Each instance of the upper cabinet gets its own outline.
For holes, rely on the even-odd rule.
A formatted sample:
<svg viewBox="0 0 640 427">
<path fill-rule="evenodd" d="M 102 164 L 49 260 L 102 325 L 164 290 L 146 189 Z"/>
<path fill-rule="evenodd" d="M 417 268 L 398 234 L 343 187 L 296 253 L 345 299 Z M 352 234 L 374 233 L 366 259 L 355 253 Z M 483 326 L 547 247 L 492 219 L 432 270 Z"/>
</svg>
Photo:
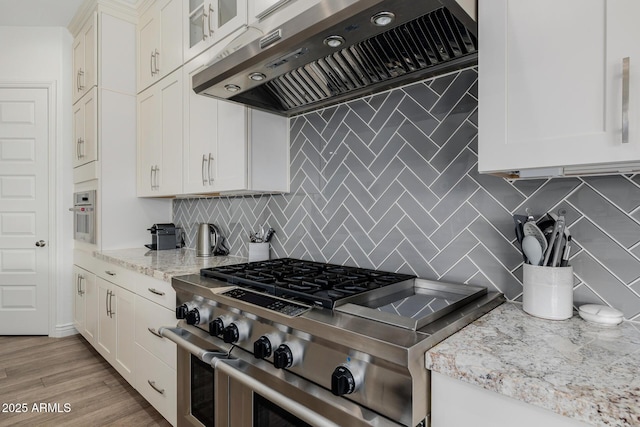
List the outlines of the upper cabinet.
<svg viewBox="0 0 640 427">
<path fill-rule="evenodd" d="M 97 41 L 96 30 L 97 26 L 95 13 L 86 22 L 74 39 L 72 47 L 73 57 L 73 94 L 72 98 L 74 103 L 93 88 L 97 83 L 97 57 L 96 53 L 97 49 Z"/>
<path fill-rule="evenodd" d="M 247 24 L 247 0 L 190 0 L 183 3 L 185 21 L 184 32 L 184 61 L 187 62 L 211 46 L 215 44 L 236 30 Z"/>
<path fill-rule="evenodd" d="M 139 20 L 137 33 L 138 45 L 138 93 L 172 72 L 182 65 L 183 61 L 182 50 L 182 19 L 183 3 L 187 4 L 193 1 L 171 0 L 157 0 L 143 13 Z"/>
<path fill-rule="evenodd" d="M 97 104 L 97 89 L 94 87 L 89 93 L 84 96 L 77 102 L 73 106 L 74 140 L 75 145 L 73 166 L 77 167 L 97 160 Z"/>
<path fill-rule="evenodd" d="M 640 14 L 640 3 L 636 0 L 540 0 L 533 2 L 525 0 L 497 0 L 479 2 L 479 148 L 479 172 L 503 174 L 518 177 L 627 172 L 640 170 L 640 43 L 640 28 L 636 19 Z"/>
</svg>

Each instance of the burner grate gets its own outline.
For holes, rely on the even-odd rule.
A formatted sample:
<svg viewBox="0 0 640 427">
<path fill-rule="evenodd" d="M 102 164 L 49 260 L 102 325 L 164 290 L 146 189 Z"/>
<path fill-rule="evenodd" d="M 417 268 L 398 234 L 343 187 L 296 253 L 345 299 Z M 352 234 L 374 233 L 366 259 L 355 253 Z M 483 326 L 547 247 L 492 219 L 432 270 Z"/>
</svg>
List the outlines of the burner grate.
<svg viewBox="0 0 640 427">
<path fill-rule="evenodd" d="M 344 299 L 396 283 L 414 279 L 416 276 L 367 269 L 308 261 L 289 258 L 283 258 L 273 260 L 202 269 L 201 276 L 210 277 L 243 287 L 257 288 L 274 295 L 287 298 L 291 298 L 333 309 Z"/>
</svg>

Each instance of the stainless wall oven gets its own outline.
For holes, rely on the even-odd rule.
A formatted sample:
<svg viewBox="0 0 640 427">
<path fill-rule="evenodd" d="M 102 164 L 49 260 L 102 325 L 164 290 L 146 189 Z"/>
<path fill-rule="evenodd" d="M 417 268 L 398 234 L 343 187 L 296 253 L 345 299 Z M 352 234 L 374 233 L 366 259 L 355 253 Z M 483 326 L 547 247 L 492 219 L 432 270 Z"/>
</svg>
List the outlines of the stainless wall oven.
<svg viewBox="0 0 640 427">
<path fill-rule="evenodd" d="M 82 241 L 87 243 L 96 244 L 96 190 L 90 190 L 88 191 L 78 192 L 74 193 L 74 203 L 73 207 L 69 209 L 73 214 L 73 225 L 74 229 L 73 236 L 74 240 Z"/>
</svg>

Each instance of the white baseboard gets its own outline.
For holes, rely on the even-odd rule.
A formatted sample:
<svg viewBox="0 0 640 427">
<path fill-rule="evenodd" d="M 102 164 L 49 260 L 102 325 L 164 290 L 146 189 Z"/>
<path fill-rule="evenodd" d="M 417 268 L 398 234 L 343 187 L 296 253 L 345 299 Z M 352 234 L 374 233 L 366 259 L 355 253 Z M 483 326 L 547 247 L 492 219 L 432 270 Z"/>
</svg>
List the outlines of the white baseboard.
<svg viewBox="0 0 640 427">
<path fill-rule="evenodd" d="M 49 336 L 55 338 L 60 338 L 77 334 L 79 333 L 72 323 L 61 325 L 56 325 L 55 329 L 51 335 Z"/>
</svg>

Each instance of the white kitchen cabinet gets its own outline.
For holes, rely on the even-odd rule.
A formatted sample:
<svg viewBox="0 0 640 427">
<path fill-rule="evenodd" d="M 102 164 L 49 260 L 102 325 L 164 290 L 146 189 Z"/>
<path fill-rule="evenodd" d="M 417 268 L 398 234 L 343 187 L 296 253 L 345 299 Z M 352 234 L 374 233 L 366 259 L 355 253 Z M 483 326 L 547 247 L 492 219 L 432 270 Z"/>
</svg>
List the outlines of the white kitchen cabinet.
<svg viewBox="0 0 640 427">
<path fill-rule="evenodd" d="M 197 94 L 192 89 L 192 76 L 201 70 L 223 47 L 214 46 L 184 66 L 184 155 L 183 172 L 184 194 L 247 194 L 259 192 L 276 193 L 289 191 L 289 141 L 288 120 L 283 117 L 251 109 L 235 103 L 218 100 Z"/>
<path fill-rule="evenodd" d="M 99 310 L 98 319 L 98 331 L 96 343 L 96 347 L 99 352 L 130 384 L 134 384 L 135 343 L 133 326 L 135 321 L 135 297 L 133 293 L 98 276 L 96 282 L 98 293 Z"/>
<path fill-rule="evenodd" d="M 431 391 L 431 425 L 438 427 L 456 427 L 463 426 L 486 427 L 537 427 L 541 426 L 550 427 L 588 427 L 585 423 L 563 416 L 549 410 L 520 401 L 447 376 L 436 372 L 432 372 Z M 464 410 L 460 409 L 463 401 Z"/>
<path fill-rule="evenodd" d="M 97 39 L 96 30 L 97 15 L 92 13 L 83 26 L 75 37 L 72 45 L 73 59 L 73 94 L 72 99 L 74 103 L 93 88 L 97 83 L 97 58 L 96 54 L 97 48 Z"/>
<path fill-rule="evenodd" d="M 73 269 L 74 297 L 74 327 L 92 344 L 95 336 L 97 315 L 95 308 L 97 302 L 95 278 L 94 274 L 74 264 Z"/>
<path fill-rule="evenodd" d="M 183 39 L 184 43 L 184 62 L 187 62 L 211 46 L 217 43 L 238 29 L 247 24 L 247 0 L 191 0 L 183 2 L 185 22 Z"/>
<path fill-rule="evenodd" d="M 157 197 L 181 194 L 182 190 L 182 142 L 183 138 L 182 83 L 182 69 L 179 69 L 144 91 L 138 95 L 138 165 L 137 194 L 141 197 Z"/>
<path fill-rule="evenodd" d="M 487 173 L 519 172 L 520 177 L 530 176 L 563 175 L 640 170 L 640 45 L 636 42 L 640 37 L 636 17 L 640 15 L 640 2 L 633 0 L 543 0 L 534 2 L 522 0 L 479 1 L 479 143 L 479 171 Z M 623 88 L 629 94 L 628 117 L 629 128 L 628 139 L 623 133 Z M 630 58 L 629 85 L 624 82 L 623 58 Z"/>
<path fill-rule="evenodd" d="M 75 146 L 73 162 L 74 167 L 80 166 L 98 159 L 97 132 L 97 89 L 94 87 L 77 102 L 73 106 L 74 140 Z"/>
<path fill-rule="evenodd" d="M 183 61 L 182 42 L 182 6 L 190 1 L 174 0 L 156 0 L 141 16 L 137 27 L 138 43 L 138 93 L 172 72 L 182 65 Z"/>
<path fill-rule="evenodd" d="M 171 368 L 164 363 L 155 355 L 146 350 L 143 346 L 136 345 L 136 389 L 154 408 L 174 426 L 177 424 L 177 375 L 176 370 Z"/>
</svg>

